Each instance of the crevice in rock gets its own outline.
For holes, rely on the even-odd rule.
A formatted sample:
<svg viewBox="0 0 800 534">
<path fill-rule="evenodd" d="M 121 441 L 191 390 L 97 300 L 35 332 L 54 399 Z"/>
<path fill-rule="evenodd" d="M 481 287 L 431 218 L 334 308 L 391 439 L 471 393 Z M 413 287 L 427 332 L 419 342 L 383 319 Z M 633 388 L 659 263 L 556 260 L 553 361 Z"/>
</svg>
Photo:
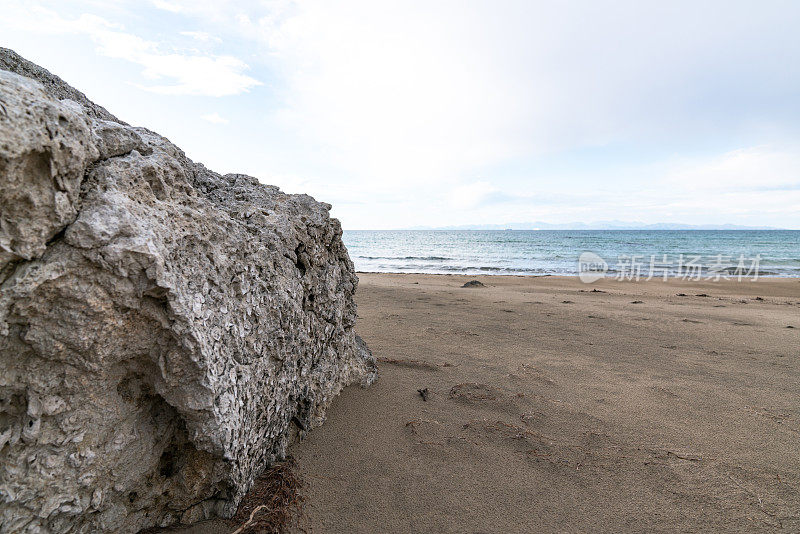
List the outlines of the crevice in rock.
<svg viewBox="0 0 800 534">
<path fill-rule="evenodd" d="M 46 242 L 45 247 L 47 249 L 54 245 L 63 239 L 66 233 L 68 226 L 66 226 L 63 228 L 54 235 Z"/>
<path fill-rule="evenodd" d="M 144 374 L 130 372 L 118 383 L 117 390 L 120 396 L 135 407 L 140 416 L 141 424 L 149 426 L 153 432 L 154 442 L 145 446 L 151 451 L 156 467 L 152 476 L 137 481 L 135 486 L 124 488 L 123 498 L 131 512 L 147 507 L 150 513 L 161 517 L 160 523 L 178 523 L 184 511 L 205 500 L 222 501 L 230 497 L 231 487 L 219 477 L 219 465 L 225 461 L 208 452 L 199 449 L 190 441 L 185 421 L 178 411 L 156 392 Z"/>
<path fill-rule="evenodd" d="M 17 268 L 27 262 L 22 259 L 17 259 L 9 262 L 0 269 L 0 287 L 16 272 Z"/>
<path fill-rule="evenodd" d="M 294 250 L 296 258 L 295 264 L 300 273 L 301 278 L 305 276 L 307 268 L 305 262 L 304 258 L 302 256 L 305 250 L 305 245 L 301 242 Z"/>
</svg>

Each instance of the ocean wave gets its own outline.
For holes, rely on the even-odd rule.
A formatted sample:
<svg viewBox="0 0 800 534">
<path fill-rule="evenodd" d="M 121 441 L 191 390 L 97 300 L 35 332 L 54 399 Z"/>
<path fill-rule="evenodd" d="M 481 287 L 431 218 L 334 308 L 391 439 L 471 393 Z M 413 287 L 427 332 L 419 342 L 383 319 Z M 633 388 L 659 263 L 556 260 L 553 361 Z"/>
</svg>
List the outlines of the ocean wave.
<svg viewBox="0 0 800 534">
<path fill-rule="evenodd" d="M 760 254 L 759 276 L 800 277 L 800 260 L 797 253 L 800 248 L 800 232 L 771 232 L 766 240 L 771 244 L 756 246 L 766 238 L 755 239 L 751 234 L 739 232 L 716 232 L 696 233 L 661 231 L 627 232 L 590 232 L 586 231 L 520 232 L 511 233 L 458 231 L 440 232 L 419 231 L 415 232 L 383 232 L 345 233 L 344 240 L 358 271 L 386 272 L 493 275 L 579 275 L 577 259 L 581 252 L 592 250 L 608 262 L 607 276 L 630 273 L 632 265 L 619 259 L 636 255 L 641 263 L 641 275 L 647 277 L 651 271 L 659 278 L 666 273 L 670 278 L 680 275 L 677 269 L 680 255 L 691 258 L 701 255 L 702 275 L 712 274 L 707 270 L 713 263 L 721 276 L 735 276 L 739 257 L 754 258 Z M 719 255 L 730 258 L 729 265 L 715 265 L 712 259 Z M 744 266 L 749 270 L 750 260 Z"/>
<path fill-rule="evenodd" d="M 434 261 L 446 261 L 453 260 L 454 258 L 439 256 L 407 256 L 401 257 L 379 256 L 356 256 L 357 258 L 371 260 L 411 260 Z"/>
<path fill-rule="evenodd" d="M 362 266 L 356 268 L 362 272 L 393 272 L 416 273 L 449 274 L 476 274 L 499 275 L 517 275 L 521 274 L 532 275 L 555 274 L 578 274 L 574 269 L 538 268 L 512 267 L 483 266 L 467 265 L 445 265 L 379 264 L 380 265 Z"/>
</svg>

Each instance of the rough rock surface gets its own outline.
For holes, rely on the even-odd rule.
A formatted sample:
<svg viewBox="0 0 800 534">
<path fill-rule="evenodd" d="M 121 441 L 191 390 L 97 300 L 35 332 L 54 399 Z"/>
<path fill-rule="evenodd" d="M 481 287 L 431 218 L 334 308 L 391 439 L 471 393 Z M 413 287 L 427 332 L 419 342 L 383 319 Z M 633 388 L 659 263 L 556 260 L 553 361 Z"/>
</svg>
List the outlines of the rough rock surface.
<svg viewBox="0 0 800 534">
<path fill-rule="evenodd" d="M 330 206 L 303 195 L 287 195 L 244 174 L 220 176 L 191 161 L 168 140 L 148 130 L 124 125 L 52 74 L 1 48 L 0 67 L 0 78 L 0 532 L 136 532 L 143 528 L 229 515 L 264 466 L 283 456 L 293 434 L 321 424 L 326 406 L 346 384 L 369 384 L 375 377 L 375 360 L 354 332 L 356 275 L 343 243 L 338 221 L 329 217 Z"/>
</svg>

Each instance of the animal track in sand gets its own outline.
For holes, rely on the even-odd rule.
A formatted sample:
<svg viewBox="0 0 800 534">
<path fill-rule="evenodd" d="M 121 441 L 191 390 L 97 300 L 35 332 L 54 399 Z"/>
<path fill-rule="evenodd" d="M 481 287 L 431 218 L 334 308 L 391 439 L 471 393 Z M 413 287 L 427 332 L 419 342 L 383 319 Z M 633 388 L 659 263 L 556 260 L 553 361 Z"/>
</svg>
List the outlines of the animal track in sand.
<svg viewBox="0 0 800 534">
<path fill-rule="evenodd" d="M 474 401 L 497 400 L 503 396 L 499 389 L 488 385 L 476 383 L 460 383 L 452 387 L 449 393 L 449 398 L 470 401 Z"/>
<path fill-rule="evenodd" d="M 479 334 L 468 330 L 460 329 L 452 329 L 447 332 L 454 334 L 462 336 L 475 336 L 475 337 L 479 336 Z"/>
<path fill-rule="evenodd" d="M 423 428 L 430 426 L 440 427 L 441 423 L 435 420 L 416 419 L 410 421 L 405 424 L 405 427 L 409 429 L 410 433 L 415 435 L 419 435 Z"/>
<path fill-rule="evenodd" d="M 513 373 L 509 373 L 509 377 L 519 380 L 532 380 L 551 386 L 553 386 L 557 383 L 549 377 L 540 369 L 532 365 L 523 363 L 524 364 L 519 365 Z"/>
<path fill-rule="evenodd" d="M 520 418 L 526 426 L 539 426 L 543 424 L 548 418 L 547 414 L 543 412 L 539 411 L 530 411 L 519 414 Z"/>
<path fill-rule="evenodd" d="M 435 364 L 412 359 L 377 358 L 378 362 L 400 367 L 423 370 L 430 371 L 439 371 L 439 366 Z"/>
<path fill-rule="evenodd" d="M 656 393 L 662 394 L 668 397 L 673 398 L 680 398 L 680 396 L 674 392 L 667 388 L 660 386 L 652 386 L 648 388 Z"/>
<path fill-rule="evenodd" d="M 534 450 L 544 453 L 549 453 L 551 448 L 550 441 L 538 433 L 519 425 L 500 420 L 474 419 L 469 421 L 462 426 L 462 432 L 467 434 L 472 440 L 488 441 L 494 444 L 500 443 L 504 446 L 523 452 Z"/>
<path fill-rule="evenodd" d="M 789 411 L 776 408 L 772 408 L 764 407 L 758 408 L 747 406 L 748 411 L 752 414 L 769 420 L 781 426 L 786 430 L 795 433 L 800 433 L 798 429 L 800 426 L 800 420 Z"/>
<path fill-rule="evenodd" d="M 469 407 L 475 410 L 486 409 L 502 414 L 509 414 L 515 417 L 522 411 L 530 407 L 531 399 L 527 398 L 524 393 L 507 391 L 486 384 L 474 383 L 460 383 L 451 388 L 448 396 L 450 400 Z"/>
<path fill-rule="evenodd" d="M 434 445 L 441 446 L 446 444 L 450 438 L 441 423 L 435 420 L 421 419 L 414 419 L 406 423 L 405 427 L 408 431 L 409 436 L 416 445 Z"/>
</svg>

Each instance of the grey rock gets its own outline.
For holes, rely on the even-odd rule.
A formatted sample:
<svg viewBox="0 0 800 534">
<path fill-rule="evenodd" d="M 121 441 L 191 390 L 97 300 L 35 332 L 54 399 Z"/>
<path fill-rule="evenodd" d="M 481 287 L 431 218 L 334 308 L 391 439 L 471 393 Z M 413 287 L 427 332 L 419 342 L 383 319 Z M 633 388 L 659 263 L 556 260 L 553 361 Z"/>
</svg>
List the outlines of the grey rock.
<svg viewBox="0 0 800 534">
<path fill-rule="evenodd" d="M 305 195 L 287 195 L 244 174 L 219 175 L 192 161 L 166 139 L 145 129 L 127 126 L 94 104 L 71 97 L 81 94 L 42 69 L 28 66 L 17 74 L 0 69 L 0 441 L 0 531 L 35 533 L 131 532 L 216 516 L 230 517 L 255 478 L 268 464 L 283 457 L 293 437 L 323 423 L 325 409 L 346 384 L 369 385 L 376 377 L 375 359 L 355 332 L 357 276 L 341 239 L 340 223 L 329 216 L 330 206 Z M 16 64 L 0 48 L 0 68 Z"/>
<path fill-rule="evenodd" d="M 61 102 L 44 98 L 39 84 L 27 78 L 14 77 L 6 74 L 2 80 L 4 89 L 0 97 L 0 124 L 2 135 L 0 166 L 2 185 L 0 189 L 0 281 L 7 272 L 9 263 L 20 260 L 30 260 L 42 255 L 49 240 L 75 219 L 80 205 L 79 191 L 86 167 L 98 158 L 99 152 L 92 139 L 91 121 L 80 107 L 71 102 Z"/>
</svg>

